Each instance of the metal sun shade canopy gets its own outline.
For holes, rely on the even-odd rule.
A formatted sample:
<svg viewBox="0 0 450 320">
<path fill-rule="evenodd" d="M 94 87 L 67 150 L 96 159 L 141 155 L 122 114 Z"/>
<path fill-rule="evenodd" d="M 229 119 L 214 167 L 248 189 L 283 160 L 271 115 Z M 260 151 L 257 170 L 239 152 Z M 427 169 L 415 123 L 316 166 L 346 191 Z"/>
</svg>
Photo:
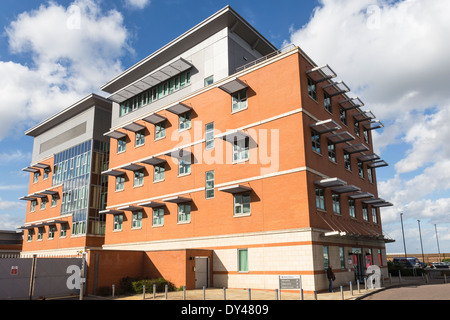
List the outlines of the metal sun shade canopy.
<svg viewBox="0 0 450 320">
<path fill-rule="evenodd" d="M 148 202 L 138 203 L 137 206 L 141 207 L 156 208 L 165 206 L 165 204 L 160 202 L 150 201 L 146 201 Z"/>
<path fill-rule="evenodd" d="M 181 58 L 173 62 L 159 70 L 151 73 L 145 76 L 139 80 L 124 88 L 111 95 L 109 98 L 110 99 L 118 103 L 122 103 L 122 102 L 155 86 L 167 80 L 172 77 L 185 71 L 191 68 L 192 64 Z"/>
<path fill-rule="evenodd" d="M 125 206 L 117 208 L 118 211 L 133 211 L 131 212 L 138 211 L 142 211 L 142 207 L 138 206 L 128 205 L 129 206 Z"/>
<path fill-rule="evenodd" d="M 22 171 L 34 173 L 37 172 L 39 172 L 39 170 L 35 168 L 31 167 L 25 167 L 27 168 L 23 168 Z"/>
<path fill-rule="evenodd" d="M 325 65 L 320 67 L 316 67 L 306 72 L 307 75 L 316 83 L 320 83 L 331 79 L 336 77 L 338 75 L 327 65 Z"/>
<path fill-rule="evenodd" d="M 137 171 L 145 168 L 144 167 L 144 166 L 133 163 L 129 163 L 129 164 L 124 165 L 118 168 L 118 169 L 130 171 Z"/>
<path fill-rule="evenodd" d="M 218 188 L 219 191 L 225 192 L 233 194 L 247 192 L 252 191 L 252 188 L 250 187 L 237 184 L 238 185 L 232 185 L 224 187 Z"/>
<path fill-rule="evenodd" d="M 341 132 L 337 133 L 327 136 L 327 138 L 331 143 L 336 144 L 344 143 L 355 139 L 355 137 L 348 132 L 346 131 Z"/>
<path fill-rule="evenodd" d="M 121 210 L 114 210 L 108 209 L 110 210 L 105 210 L 98 212 L 101 214 L 122 214 L 125 212 Z"/>
<path fill-rule="evenodd" d="M 344 186 L 339 186 L 331 188 L 332 192 L 339 193 L 339 194 L 355 192 L 359 192 L 360 190 L 360 188 L 353 185 L 342 185 Z"/>
<path fill-rule="evenodd" d="M 342 81 L 338 81 L 340 82 L 334 82 L 323 87 L 323 90 L 331 97 L 339 95 L 346 93 L 350 91 L 349 87 Z"/>
<path fill-rule="evenodd" d="M 353 114 L 353 118 L 358 122 L 361 122 L 370 121 L 376 118 L 374 114 L 369 110 L 370 111 L 362 111 L 358 113 Z"/>
<path fill-rule="evenodd" d="M 102 171 L 102 175 L 114 176 L 115 177 L 122 176 L 126 174 L 126 172 L 118 170 L 111 169 L 103 172 Z"/>
<path fill-rule="evenodd" d="M 182 148 L 173 149 L 165 153 L 165 155 L 167 155 L 177 159 L 184 159 L 191 156 L 192 154 L 190 147 L 180 147 Z"/>
<path fill-rule="evenodd" d="M 368 192 L 357 192 L 355 193 L 348 196 L 348 197 L 355 200 L 361 199 L 372 198 L 374 197 L 374 195 Z"/>
<path fill-rule="evenodd" d="M 368 163 L 367 165 L 372 168 L 377 168 L 389 166 L 387 162 L 383 160 L 376 160 L 378 161 L 373 161 Z"/>
<path fill-rule="evenodd" d="M 334 178 L 330 178 L 324 179 L 317 181 L 315 181 L 315 185 L 319 186 L 323 188 L 336 187 L 344 186 L 348 183 L 336 177 Z"/>
<path fill-rule="evenodd" d="M 371 154 L 364 154 L 358 157 L 358 160 L 362 162 L 366 162 L 373 161 L 381 159 L 380 158 L 377 154 L 373 153 Z"/>
<path fill-rule="evenodd" d="M 177 203 L 177 204 L 191 202 L 192 200 L 191 198 L 176 196 L 172 197 L 166 198 L 161 200 L 164 202 Z"/>
<path fill-rule="evenodd" d="M 129 130 L 127 131 L 137 132 L 142 130 L 145 129 L 145 126 L 142 125 L 135 122 L 132 122 L 122 127 L 122 129 Z"/>
<path fill-rule="evenodd" d="M 363 202 L 363 203 L 372 205 L 377 204 L 383 203 L 387 202 L 383 199 L 379 198 L 374 198 L 370 199 L 361 201 Z"/>
<path fill-rule="evenodd" d="M 248 134 L 241 130 L 232 130 L 227 132 L 226 132 L 217 136 L 217 138 L 220 138 L 226 141 L 230 142 L 243 140 L 250 137 Z"/>
<path fill-rule="evenodd" d="M 379 128 L 384 128 L 384 125 L 380 122 L 382 121 L 376 120 L 370 120 L 372 121 L 366 122 L 363 124 L 363 128 L 368 131 L 372 130 L 381 129 Z"/>
<path fill-rule="evenodd" d="M 160 123 L 167 120 L 168 119 L 155 113 L 152 114 L 143 118 L 142 120 L 150 123 L 155 125 L 156 124 Z"/>
<path fill-rule="evenodd" d="M 116 130 L 113 130 L 106 133 L 103 135 L 114 139 L 119 139 L 123 138 L 127 136 L 127 134 Z"/>
<path fill-rule="evenodd" d="M 177 115 L 180 115 L 191 110 L 192 110 L 192 108 L 180 102 L 169 108 L 166 110 Z"/>
<path fill-rule="evenodd" d="M 311 125 L 310 127 L 315 131 L 320 134 L 328 133 L 334 131 L 341 129 L 342 127 L 338 124 L 332 119 L 328 119 L 328 120 L 321 121 Z"/>
<path fill-rule="evenodd" d="M 152 156 L 148 158 L 139 162 L 154 166 L 157 165 L 159 165 L 166 162 L 166 160 L 165 159 Z"/>
<path fill-rule="evenodd" d="M 340 106 L 346 110 L 350 110 L 355 108 L 359 108 L 364 106 L 364 104 L 360 99 L 359 97 L 353 97 L 339 102 Z"/>
<path fill-rule="evenodd" d="M 350 145 L 348 146 L 343 148 L 345 152 L 349 153 L 347 154 L 351 154 L 367 151 L 370 149 L 367 146 L 361 143 L 362 144 L 358 144 Z"/>
<path fill-rule="evenodd" d="M 372 205 L 372 207 L 380 208 L 382 207 L 386 207 L 395 206 L 392 203 L 388 202 L 384 202 L 380 203 L 377 203 Z"/>
<path fill-rule="evenodd" d="M 50 165 L 41 163 L 37 163 L 37 164 L 32 165 L 32 167 L 42 169 L 46 169 L 50 168 Z"/>
<path fill-rule="evenodd" d="M 236 79 L 233 80 L 219 87 L 221 89 L 231 95 L 232 94 L 233 94 L 249 87 L 246 83 L 241 80 L 236 78 Z"/>
</svg>

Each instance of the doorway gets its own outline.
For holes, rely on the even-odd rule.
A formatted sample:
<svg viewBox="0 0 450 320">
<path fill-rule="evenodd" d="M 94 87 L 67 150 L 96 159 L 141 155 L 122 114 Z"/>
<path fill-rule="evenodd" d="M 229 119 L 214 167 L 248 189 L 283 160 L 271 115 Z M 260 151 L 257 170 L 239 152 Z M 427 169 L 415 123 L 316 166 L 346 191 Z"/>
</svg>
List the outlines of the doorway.
<svg viewBox="0 0 450 320">
<path fill-rule="evenodd" d="M 209 287 L 209 258 L 207 257 L 195 257 L 195 287 L 196 289 L 200 289 L 204 287 Z"/>
</svg>

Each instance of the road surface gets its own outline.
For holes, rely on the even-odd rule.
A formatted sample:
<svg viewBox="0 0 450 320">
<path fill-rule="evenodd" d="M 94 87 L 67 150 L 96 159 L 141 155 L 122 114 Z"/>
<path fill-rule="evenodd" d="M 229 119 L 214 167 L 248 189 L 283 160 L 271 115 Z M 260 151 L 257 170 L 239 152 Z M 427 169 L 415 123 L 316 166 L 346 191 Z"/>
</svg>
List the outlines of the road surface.
<svg viewBox="0 0 450 320">
<path fill-rule="evenodd" d="M 445 284 L 421 284 L 403 287 L 395 287 L 384 290 L 373 294 L 364 298 L 363 300 L 450 300 L 450 284 L 449 283 Z"/>
</svg>

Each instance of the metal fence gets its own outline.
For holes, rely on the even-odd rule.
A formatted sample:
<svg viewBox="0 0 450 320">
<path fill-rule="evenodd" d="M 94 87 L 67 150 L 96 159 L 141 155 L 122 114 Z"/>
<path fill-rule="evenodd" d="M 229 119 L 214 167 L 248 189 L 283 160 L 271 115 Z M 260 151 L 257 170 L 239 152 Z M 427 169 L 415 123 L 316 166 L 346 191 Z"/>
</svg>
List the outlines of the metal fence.
<svg viewBox="0 0 450 320">
<path fill-rule="evenodd" d="M 5 254 L 0 256 L 0 300 L 13 299 L 19 300 L 28 299 L 39 299 L 53 297 L 76 295 L 80 295 L 80 287 L 81 271 L 84 270 L 83 265 L 84 258 L 79 256 L 78 257 L 62 256 L 39 256 L 20 257 L 10 254 Z"/>
</svg>

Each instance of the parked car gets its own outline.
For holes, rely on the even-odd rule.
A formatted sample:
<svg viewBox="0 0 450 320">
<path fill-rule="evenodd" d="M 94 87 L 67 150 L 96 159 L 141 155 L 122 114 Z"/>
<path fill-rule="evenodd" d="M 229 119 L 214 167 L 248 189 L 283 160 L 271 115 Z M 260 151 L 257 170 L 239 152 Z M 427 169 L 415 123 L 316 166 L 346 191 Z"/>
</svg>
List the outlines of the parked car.
<svg viewBox="0 0 450 320">
<path fill-rule="evenodd" d="M 426 266 L 426 264 L 420 261 L 418 258 L 414 257 L 410 257 L 406 258 L 402 257 L 398 257 L 393 259 L 393 262 L 398 264 L 402 264 L 407 268 L 425 268 Z"/>
<path fill-rule="evenodd" d="M 450 264 L 447 262 L 435 262 L 431 263 L 430 267 L 435 269 L 438 268 L 450 268 Z"/>
</svg>

